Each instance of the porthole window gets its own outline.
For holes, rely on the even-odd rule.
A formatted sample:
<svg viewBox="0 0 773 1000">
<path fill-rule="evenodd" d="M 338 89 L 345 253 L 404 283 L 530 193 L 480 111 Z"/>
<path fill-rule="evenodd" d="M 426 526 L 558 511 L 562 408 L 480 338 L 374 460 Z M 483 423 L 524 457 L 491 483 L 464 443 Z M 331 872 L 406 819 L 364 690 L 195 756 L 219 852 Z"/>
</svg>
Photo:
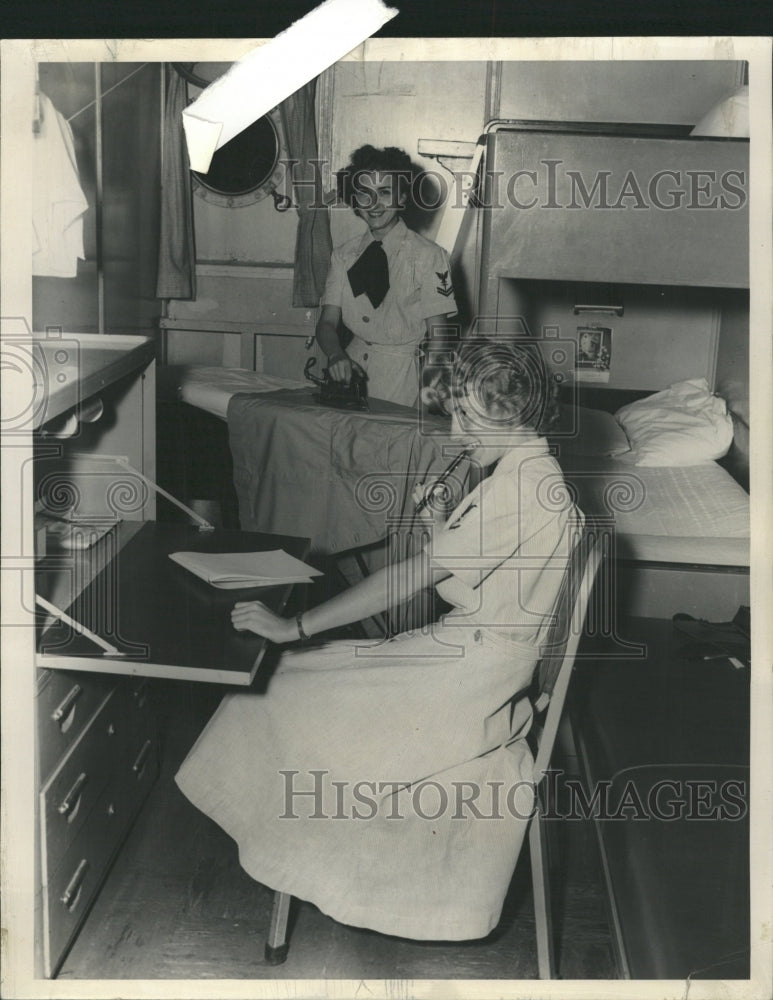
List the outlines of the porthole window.
<svg viewBox="0 0 773 1000">
<path fill-rule="evenodd" d="M 282 210 L 290 206 L 280 187 L 284 185 L 287 154 L 280 113 L 275 107 L 216 151 L 206 174 L 192 170 L 194 193 L 206 201 L 229 207 L 236 207 L 257 202 L 269 195 L 274 197 L 276 207 Z M 176 64 L 173 68 L 188 81 L 191 100 L 195 100 L 199 92 L 229 69 L 227 64 L 201 63 Z"/>
</svg>

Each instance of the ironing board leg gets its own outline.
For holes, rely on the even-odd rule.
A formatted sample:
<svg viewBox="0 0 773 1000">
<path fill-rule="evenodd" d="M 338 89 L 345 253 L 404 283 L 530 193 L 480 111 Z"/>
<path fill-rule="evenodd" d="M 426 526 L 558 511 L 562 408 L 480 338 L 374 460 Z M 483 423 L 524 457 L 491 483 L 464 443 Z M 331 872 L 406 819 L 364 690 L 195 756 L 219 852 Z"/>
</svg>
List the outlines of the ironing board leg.
<svg viewBox="0 0 773 1000">
<path fill-rule="evenodd" d="M 276 965 L 283 964 L 287 957 L 289 945 L 286 939 L 289 910 L 291 895 L 277 891 L 274 895 L 268 938 L 265 947 L 265 959 L 268 965 Z"/>
</svg>

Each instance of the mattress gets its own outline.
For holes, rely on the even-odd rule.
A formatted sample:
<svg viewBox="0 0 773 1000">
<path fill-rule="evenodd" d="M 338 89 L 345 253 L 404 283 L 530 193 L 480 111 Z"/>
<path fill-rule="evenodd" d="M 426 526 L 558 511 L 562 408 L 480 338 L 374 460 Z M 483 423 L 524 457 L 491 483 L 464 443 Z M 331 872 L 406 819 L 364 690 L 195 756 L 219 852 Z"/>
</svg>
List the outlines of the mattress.
<svg viewBox="0 0 773 1000">
<path fill-rule="evenodd" d="M 564 448 L 558 459 L 582 509 L 589 513 L 613 517 L 618 558 L 646 561 L 744 567 L 749 565 L 750 535 L 749 496 L 727 471 L 714 462 L 687 467 L 637 467 L 620 458 L 573 455 Z"/>
<path fill-rule="evenodd" d="M 309 382 L 289 379 L 244 369 L 197 365 L 170 365 L 158 370 L 159 390 L 163 398 L 179 400 L 211 414 L 224 421 L 227 419 L 228 404 L 233 395 L 244 392 L 261 393 L 286 388 L 290 389 L 309 386 Z"/>
</svg>

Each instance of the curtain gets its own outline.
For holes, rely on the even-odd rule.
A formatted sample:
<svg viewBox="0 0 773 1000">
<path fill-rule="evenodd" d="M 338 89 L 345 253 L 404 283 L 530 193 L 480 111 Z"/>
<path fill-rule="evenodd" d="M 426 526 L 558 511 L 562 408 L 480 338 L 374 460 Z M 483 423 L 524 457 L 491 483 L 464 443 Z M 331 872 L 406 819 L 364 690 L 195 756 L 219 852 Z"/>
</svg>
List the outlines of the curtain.
<svg viewBox="0 0 773 1000">
<path fill-rule="evenodd" d="M 170 65 L 165 69 L 167 85 L 163 127 L 164 131 L 164 153 L 162 167 L 162 184 L 159 258 L 156 294 L 158 298 L 195 299 L 196 293 L 194 228 L 191 177 L 181 115 L 187 101 L 186 82 Z"/>
<path fill-rule="evenodd" d="M 280 112 L 286 138 L 290 161 L 297 161 L 292 167 L 293 192 L 299 218 L 295 245 L 293 300 L 293 306 L 318 306 L 323 291 L 332 250 L 328 208 L 314 206 L 315 195 L 322 196 L 322 184 L 314 184 L 316 171 L 310 160 L 319 158 L 315 120 L 315 102 L 316 80 L 312 80 L 280 104 Z"/>
</svg>

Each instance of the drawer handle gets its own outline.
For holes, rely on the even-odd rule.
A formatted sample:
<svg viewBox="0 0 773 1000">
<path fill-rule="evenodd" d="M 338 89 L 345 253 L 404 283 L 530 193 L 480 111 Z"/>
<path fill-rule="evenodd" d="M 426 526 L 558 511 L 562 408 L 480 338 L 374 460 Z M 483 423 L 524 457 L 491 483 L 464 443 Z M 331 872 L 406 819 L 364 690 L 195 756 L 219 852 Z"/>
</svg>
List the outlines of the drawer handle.
<svg viewBox="0 0 773 1000">
<path fill-rule="evenodd" d="M 58 812 L 63 816 L 67 816 L 74 808 L 77 810 L 83 788 L 87 780 L 87 774 L 83 771 L 78 777 L 59 805 Z"/>
<path fill-rule="evenodd" d="M 146 680 L 141 683 L 138 686 L 133 692 L 133 696 L 139 708 L 143 708 L 147 700 L 149 689 L 149 682 Z"/>
<path fill-rule="evenodd" d="M 77 903 L 82 888 L 82 884 L 89 866 L 88 860 L 82 859 L 75 872 L 60 898 L 60 902 L 69 910 L 73 909 Z"/>
<path fill-rule="evenodd" d="M 135 772 L 138 780 L 141 779 L 150 750 L 152 745 L 151 740 L 146 740 L 141 749 L 131 769 Z"/>
<path fill-rule="evenodd" d="M 578 315 L 582 313 L 591 312 L 616 315 L 622 317 L 624 314 L 624 305 L 590 304 L 575 304 L 573 310 L 574 314 Z"/>
<path fill-rule="evenodd" d="M 63 722 L 71 711 L 76 701 L 84 691 L 79 684 L 75 684 L 62 701 L 53 712 L 51 716 L 52 721 L 59 724 Z"/>
</svg>

